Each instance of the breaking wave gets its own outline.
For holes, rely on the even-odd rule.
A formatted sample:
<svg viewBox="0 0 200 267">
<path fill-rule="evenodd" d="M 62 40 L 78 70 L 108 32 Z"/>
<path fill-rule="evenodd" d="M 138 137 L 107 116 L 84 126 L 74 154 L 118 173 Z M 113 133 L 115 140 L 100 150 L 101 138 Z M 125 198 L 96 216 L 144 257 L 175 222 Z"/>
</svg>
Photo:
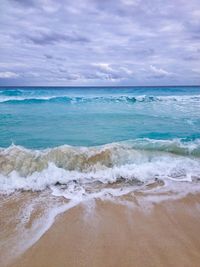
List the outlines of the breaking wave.
<svg viewBox="0 0 200 267">
<path fill-rule="evenodd" d="M 121 103 L 119 102 L 134 104 L 132 103 L 141 102 L 161 102 L 165 101 L 182 102 L 187 101 L 200 102 L 200 95 L 180 96 L 150 96 L 146 95 L 132 96 L 103 96 L 87 97 L 83 97 L 55 96 L 36 96 L 38 97 L 30 96 L 22 96 L 20 90 L 16 92 L 17 91 L 12 92 L 12 89 L 11 92 L 5 92 L 8 94 L 1 96 L 0 97 L 0 103 L 4 103 L 13 104 L 22 103 L 26 104 L 35 103 L 43 103 L 47 102 L 54 103 L 73 103 L 71 104 L 80 103 L 101 102 L 110 103 Z"/>
<path fill-rule="evenodd" d="M 86 194 L 107 188 L 118 187 L 122 189 L 140 187 L 152 182 L 167 184 L 167 180 L 178 182 L 182 181 L 189 182 L 197 182 L 200 178 L 200 140 L 186 142 L 179 140 L 162 140 L 139 139 L 126 142 L 113 143 L 97 147 L 74 147 L 66 145 L 49 149 L 41 150 L 32 150 L 13 145 L 8 148 L 1 148 L 0 153 L 0 192 L 6 193 L 10 193 L 16 190 L 29 190 L 38 191 L 56 186 L 64 188 L 67 195 Z"/>
</svg>

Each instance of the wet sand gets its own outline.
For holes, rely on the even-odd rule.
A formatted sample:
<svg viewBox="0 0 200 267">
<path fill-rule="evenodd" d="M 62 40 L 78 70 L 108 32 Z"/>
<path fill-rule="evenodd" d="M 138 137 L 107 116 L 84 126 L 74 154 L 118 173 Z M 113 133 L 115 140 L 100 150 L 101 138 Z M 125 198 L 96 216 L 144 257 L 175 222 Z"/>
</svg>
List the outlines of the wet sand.
<svg viewBox="0 0 200 267">
<path fill-rule="evenodd" d="M 8 267 L 98 267 L 150 267 L 163 266 L 167 267 L 172 266 L 179 267 L 196 267 L 200 266 L 200 237 L 199 233 L 200 225 L 200 195 L 190 195 L 180 200 L 167 201 L 147 207 L 145 210 L 139 206 L 137 208 L 133 208 L 129 205 L 114 202 L 97 200 L 92 202 L 87 205 L 79 205 L 58 216 L 52 227 L 41 237 L 39 241 L 30 248 L 13 263 Z M 130 196 L 126 201 L 131 202 Z"/>
</svg>

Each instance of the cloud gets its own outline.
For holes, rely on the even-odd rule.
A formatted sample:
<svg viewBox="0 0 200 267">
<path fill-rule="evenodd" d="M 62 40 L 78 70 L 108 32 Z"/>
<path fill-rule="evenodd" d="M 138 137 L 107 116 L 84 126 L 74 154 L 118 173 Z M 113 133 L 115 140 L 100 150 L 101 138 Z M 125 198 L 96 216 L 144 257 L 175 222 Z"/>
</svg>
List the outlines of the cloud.
<svg viewBox="0 0 200 267">
<path fill-rule="evenodd" d="M 121 67 L 114 64 L 104 63 L 95 63 L 91 66 L 93 66 L 95 71 L 95 75 L 92 76 L 99 79 L 101 79 L 114 81 L 117 80 L 123 80 L 128 78 L 134 73 L 126 67 Z"/>
<path fill-rule="evenodd" d="M 89 39 L 85 37 L 77 35 L 76 33 L 70 35 L 59 33 L 54 32 L 48 33 L 41 32 L 30 35 L 26 35 L 25 34 L 24 39 L 37 45 L 50 45 L 62 42 L 75 43 L 85 43 L 89 42 Z"/>
<path fill-rule="evenodd" d="M 0 72 L 0 78 L 5 78 L 6 79 L 13 78 L 17 78 L 19 75 L 17 73 L 6 71 L 8 72 Z"/>
<path fill-rule="evenodd" d="M 111 68 L 110 64 L 106 63 L 94 63 L 93 65 L 99 69 L 101 71 L 106 73 L 109 72 L 113 72 L 114 71 L 113 68 Z"/>
<path fill-rule="evenodd" d="M 151 72 L 153 73 L 154 77 L 159 78 L 161 78 L 173 75 L 173 73 L 167 71 L 161 68 L 158 68 L 152 65 L 150 67 Z"/>
<path fill-rule="evenodd" d="M 111 0 L 107 1 L 93 0 L 78 0 L 74 1 L 66 0 L 55 1 L 51 0 L 0 0 L 0 7 L 1 12 L 0 21 L 0 56 L 1 60 L 0 73 L 15 73 L 12 78 L 1 78 L 1 86 L 5 82 L 14 85 L 18 82 L 23 85 L 107 85 L 111 84 L 122 85 L 165 85 L 173 83 L 176 85 L 181 84 L 200 84 L 200 78 L 195 70 L 200 69 L 199 51 L 200 47 L 200 39 L 199 0 L 184 1 L 180 0 L 153 1 L 145 0 Z"/>
<path fill-rule="evenodd" d="M 35 5 L 34 0 L 10 0 L 11 2 L 16 3 L 23 6 L 27 7 L 34 6 Z"/>
</svg>

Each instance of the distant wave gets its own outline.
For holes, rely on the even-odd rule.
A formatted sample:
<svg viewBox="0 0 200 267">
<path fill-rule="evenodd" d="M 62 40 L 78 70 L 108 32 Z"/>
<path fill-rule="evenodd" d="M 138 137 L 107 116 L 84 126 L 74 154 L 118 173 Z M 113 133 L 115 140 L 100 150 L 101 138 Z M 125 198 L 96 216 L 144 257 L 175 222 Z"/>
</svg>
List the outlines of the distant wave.
<svg viewBox="0 0 200 267">
<path fill-rule="evenodd" d="M 6 96 L 19 96 L 23 94 L 25 92 L 22 90 L 16 89 L 14 90 L 10 89 L 12 90 L 6 89 L 8 90 L 0 90 L 0 97 L 1 95 Z"/>
<path fill-rule="evenodd" d="M 0 103 L 4 103 L 13 104 L 22 103 L 26 104 L 35 103 L 43 103 L 47 102 L 54 103 L 73 103 L 71 104 L 80 103 L 90 103 L 95 102 L 118 103 L 122 102 L 132 104 L 138 102 L 152 102 L 169 101 L 180 102 L 189 101 L 200 102 L 200 95 L 186 96 L 149 96 L 145 95 L 133 96 L 101 96 L 87 97 L 83 97 L 55 96 L 20 96 L 20 92 L 19 95 L 12 95 L 2 96 L 0 94 Z"/>
<path fill-rule="evenodd" d="M 178 181 L 186 181 L 190 182 L 200 179 L 200 139 L 194 141 L 186 142 L 177 139 L 173 140 L 136 139 L 124 142 L 114 143 L 96 147 L 75 147 L 66 145 L 49 149 L 41 150 L 32 150 L 13 145 L 8 148 L 0 148 L 0 192 L 11 192 L 14 190 L 42 190 L 53 185 L 65 185 L 73 190 L 78 187 L 86 190 L 91 183 L 95 189 L 96 182 L 99 187 L 99 183 L 105 186 L 115 184 L 133 185 L 138 186 L 156 179 L 163 181 L 169 180 Z"/>
</svg>

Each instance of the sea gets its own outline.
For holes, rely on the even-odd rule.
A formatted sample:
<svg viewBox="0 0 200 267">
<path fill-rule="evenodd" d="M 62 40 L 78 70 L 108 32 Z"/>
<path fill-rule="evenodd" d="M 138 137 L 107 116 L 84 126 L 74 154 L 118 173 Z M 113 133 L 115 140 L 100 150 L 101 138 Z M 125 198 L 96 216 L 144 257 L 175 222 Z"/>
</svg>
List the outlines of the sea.
<svg viewBox="0 0 200 267">
<path fill-rule="evenodd" d="M 188 194 L 199 192 L 200 188 L 200 86 L 130 87 L 16 87 L 0 87 L 0 211 L 3 215 L 4 221 L 4 227 L 0 234 L 0 238 L 3 242 L 4 250 L 4 258 L 9 257 L 7 253 L 8 249 L 17 255 L 36 242 L 52 224 L 57 215 L 81 203 L 88 203 L 97 199 L 117 201 L 121 196 L 130 195 L 136 198 L 140 195 L 140 204 L 147 208 L 152 203 L 182 197 Z"/>
</svg>

